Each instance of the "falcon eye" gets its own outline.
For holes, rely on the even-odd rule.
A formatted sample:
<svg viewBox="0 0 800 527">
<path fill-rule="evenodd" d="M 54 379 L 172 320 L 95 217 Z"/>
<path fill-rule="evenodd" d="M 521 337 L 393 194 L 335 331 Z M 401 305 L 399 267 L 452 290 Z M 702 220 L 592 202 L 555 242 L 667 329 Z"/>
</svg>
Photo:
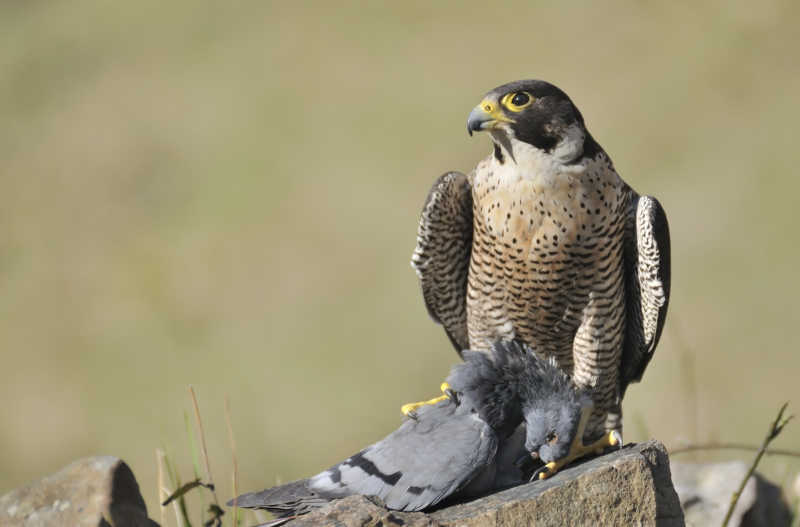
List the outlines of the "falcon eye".
<svg viewBox="0 0 800 527">
<path fill-rule="evenodd" d="M 527 92 L 521 91 L 508 94 L 503 98 L 503 103 L 510 111 L 518 112 L 530 105 L 533 101 L 533 97 Z"/>
<path fill-rule="evenodd" d="M 557 441 L 558 437 L 555 431 L 550 431 L 545 438 L 548 444 L 553 444 Z"/>
<path fill-rule="evenodd" d="M 519 93 L 515 94 L 511 101 L 512 104 L 516 106 L 522 106 L 526 104 L 531 98 L 524 92 Z"/>
</svg>

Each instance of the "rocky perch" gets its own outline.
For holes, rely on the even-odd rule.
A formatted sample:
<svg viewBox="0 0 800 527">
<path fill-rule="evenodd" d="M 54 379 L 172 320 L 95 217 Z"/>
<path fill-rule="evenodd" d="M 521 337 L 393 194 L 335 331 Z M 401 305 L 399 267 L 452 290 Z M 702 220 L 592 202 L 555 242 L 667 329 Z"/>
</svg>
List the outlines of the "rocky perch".
<svg viewBox="0 0 800 527">
<path fill-rule="evenodd" d="M 376 501 L 360 496 L 346 498 L 292 522 L 292 527 L 335 525 L 339 527 L 394 526 L 417 527 L 504 527 L 536 525 L 541 526 L 585 525 L 643 525 L 684 526 L 683 515 L 678 497 L 672 485 L 668 455 L 663 445 L 655 440 L 629 446 L 618 451 L 585 462 L 562 471 L 551 478 L 508 489 L 467 503 L 452 505 L 430 513 L 404 513 L 388 510 Z"/>
<path fill-rule="evenodd" d="M 567 468 L 549 479 L 515 487 L 470 502 L 447 505 L 430 513 L 406 513 L 387 510 L 380 502 L 361 496 L 354 496 L 334 502 L 326 507 L 290 523 L 291 527 L 327 526 L 346 527 L 484 527 L 591 525 L 643 525 L 684 526 L 684 509 L 688 526 L 718 525 L 730 501 L 731 494 L 748 469 L 744 463 L 700 464 L 672 463 L 672 469 L 664 446 L 656 440 L 627 446 L 620 450 Z M 50 527 L 66 525 L 108 527 L 158 527 L 149 517 L 131 469 L 118 458 L 103 456 L 78 460 L 58 472 L 0 497 L 0 525 L 12 527 Z M 756 475 L 746 486 L 732 519 L 731 527 L 788 526 L 792 516 L 778 488 Z"/>
<path fill-rule="evenodd" d="M 0 497 L 0 525 L 7 527 L 53 527 L 57 526 L 104 527 L 158 527 L 157 523 L 148 518 L 145 504 L 133 473 L 126 463 L 113 456 L 100 456 L 78 460 L 58 472 Z"/>
</svg>

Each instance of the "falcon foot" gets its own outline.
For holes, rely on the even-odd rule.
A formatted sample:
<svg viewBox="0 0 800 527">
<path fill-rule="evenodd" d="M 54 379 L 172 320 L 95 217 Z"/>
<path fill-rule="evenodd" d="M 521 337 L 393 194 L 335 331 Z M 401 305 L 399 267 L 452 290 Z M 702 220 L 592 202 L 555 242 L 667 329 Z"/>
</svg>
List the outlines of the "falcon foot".
<svg viewBox="0 0 800 527">
<path fill-rule="evenodd" d="M 413 419 L 416 419 L 416 410 L 423 406 L 436 404 L 446 399 L 450 399 L 457 403 L 458 402 L 456 394 L 447 382 L 443 382 L 440 387 L 440 389 L 444 394 L 430 400 L 406 404 L 401 407 L 401 412 L 405 415 Z"/>
<path fill-rule="evenodd" d="M 617 431 L 611 431 L 596 441 L 588 445 L 582 445 L 581 434 L 576 435 L 569 452 L 564 458 L 546 464 L 533 475 L 534 479 L 538 473 L 538 479 L 545 479 L 555 474 L 559 470 L 573 461 L 588 454 L 601 454 L 606 447 L 617 446 L 621 448 L 622 442 L 621 434 Z"/>
</svg>

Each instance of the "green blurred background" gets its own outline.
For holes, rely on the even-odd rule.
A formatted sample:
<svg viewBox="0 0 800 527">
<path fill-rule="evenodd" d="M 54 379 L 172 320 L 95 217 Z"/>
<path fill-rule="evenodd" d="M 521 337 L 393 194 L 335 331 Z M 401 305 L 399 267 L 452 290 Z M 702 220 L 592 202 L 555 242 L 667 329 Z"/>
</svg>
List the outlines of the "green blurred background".
<svg viewBox="0 0 800 527">
<path fill-rule="evenodd" d="M 439 383 L 457 358 L 442 330 L 428 319 L 410 262 L 420 207 L 433 180 L 446 169 L 468 170 L 490 150 L 486 136 L 467 137 L 465 117 L 486 90 L 513 79 L 533 77 L 552 81 L 570 94 L 623 177 L 639 191 L 657 196 L 668 212 L 672 233 L 673 290 L 668 321 L 658 352 L 642 383 L 629 390 L 625 403 L 627 441 L 656 437 L 673 447 L 687 441 L 730 440 L 759 443 L 779 403 L 790 399 L 800 413 L 797 207 L 800 105 L 799 2 L 744 2 L 486 3 L 305 4 L 272 2 L 14 1 L 0 5 L 0 493 L 56 470 L 80 456 L 109 453 L 132 465 L 152 512 L 156 502 L 155 449 L 164 446 L 187 477 L 191 464 L 184 425 L 189 383 L 197 390 L 220 496 L 230 497 L 231 462 L 224 416 L 224 396 L 230 398 L 243 490 L 315 473 L 382 436 L 400 423 L 400 404 L 437 394 Z M 769 457 L 763 468 L 781 484 L 792 478 L 800 464 Z M 798 447 L 800 423 L 792 423 L 774 446 Z"/>
</svg>

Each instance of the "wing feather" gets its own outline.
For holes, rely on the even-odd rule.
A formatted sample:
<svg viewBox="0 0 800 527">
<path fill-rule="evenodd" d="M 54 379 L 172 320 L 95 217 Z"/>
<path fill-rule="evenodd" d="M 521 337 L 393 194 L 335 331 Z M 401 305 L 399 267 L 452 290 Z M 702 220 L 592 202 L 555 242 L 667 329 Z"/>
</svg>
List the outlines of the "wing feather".
<svg viewBox="0 0 800 527">
<path fill-rule="evenodd" d="M 670 293 L 670 238 L 666 214 L 658 201 L 650 196 L 638 196 L 631 190 L 633 196 L 627 224 L 625 249 L 626 297 L 626 332 L 623 351 L 620 381 L 622 397 L 629 383 L 639 381 L 653 355 L 664 325 Z"/>
<path fill-rule="evenodd" d="M 442 325 L 458 353 L 469 348 L 466 307 L 467 282 L 473 234 L 473 216 L 471 186 L 466 175 L 458 172 L 448 172 L 438 178 L 430 191 L 423 208 L 418 229 L 417 244 L 412 256 L 411 263 L 419 278 L 425 303 L 431 318 Z"/>
<path fill-rule="evenodd" d="M 252 508 L 268 510 L 280 518 L 305 514 L 328 503 L 328 499 L 319 496 L 308 488 L 309 479 L 304 479 L 256 492 L 247 493 L 239 496 L 234 500 L 230 500 L 226 505 L 231 506 L 236 502 L 236 506 L 242 508 Z M 279 525 L 279 523 L 269 524 L 270 525 Z"/>
<path fill-rule="evenodd" d="M 390 435 L 337 465 L 310 479 L 309 488 L 321 496 L 337 498 L 353 494 L 379 496 L 391 510 L 417 511 L 433 506 L 470 483 L 493 459 L 496 453 L 498 440 L 492 429 L 465 405 L 456 405 L 451 402 L 443 402 L 433 406 L 422 407 L 417 421 L 409 420 Z"/>
</svg>

